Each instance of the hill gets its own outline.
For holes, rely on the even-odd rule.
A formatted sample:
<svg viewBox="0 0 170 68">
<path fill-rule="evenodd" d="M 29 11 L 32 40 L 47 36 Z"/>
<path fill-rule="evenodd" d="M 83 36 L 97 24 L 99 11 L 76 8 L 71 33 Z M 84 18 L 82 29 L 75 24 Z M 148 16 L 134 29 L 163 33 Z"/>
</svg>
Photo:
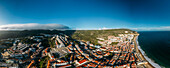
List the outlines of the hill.
<svg viewBox="0 0 170 68">
<path fill-rule="evenodd" d="M 71 37 L 74 39 L 80 40 L 89 41 L 94 44 L 98 44 L 97 41 L 98 41 L 97 38 L 102 38 L 107 39 L 108 36 L 118 36 L 118 34 L 126 34 L 125 31 L 128 31 L 128 33 L 132 33 L 133 34 L 137 33 L 137 32 L 127 29 L 110 29 L 106 30 L 77 30 L 73 33 Z"/>
<path fill-rule="evenodd" d="M 109 36 L 114 36 L 112 35 L 117 36 L 119 34 L 125 34 L 125 31 L 128 31 L 128 33 L 135 33 L 137 32 L 127 29 L 110 29 L 106 30 L 63 30 L 65 31 L 57 30 L 31 30 L 15 31 L 0 31 L 0 39 L 14 38 L 23 37 L 34 35 L 41 34 L 39 33 L 52 34 L 58 34 L 62 33 L 67 35 L 73 38 L 74 39 L 80 40 L 89 41 L 94 44 L 97 44 L 97 38 L 103 38 L 105 39 Z"/>
</svg>

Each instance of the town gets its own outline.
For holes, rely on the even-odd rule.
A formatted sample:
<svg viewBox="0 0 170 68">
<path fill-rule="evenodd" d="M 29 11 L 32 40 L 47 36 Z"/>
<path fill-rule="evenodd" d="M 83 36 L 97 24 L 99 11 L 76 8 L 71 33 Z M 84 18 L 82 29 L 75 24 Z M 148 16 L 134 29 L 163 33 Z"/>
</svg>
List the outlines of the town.
<svg viewBox="0 0 170 68">
<path fill-rule="evenodd" d="M 73 67 L 80 68 L 84 67 L 86 68 L 90 67 L 95 68 L 145 68 L 150 67 L 149 63 L 145 60 L 138 49 L 136 42 L 136 38 L 139 34 L 131 34 L 127 32 L 129 31 L 125 31 L 126 34 L 118 34 L 118 36 L 109 36 L 106 38 L 97 38 L 98 40 L 98 45 L 94 44 L 93 44 L 89 41 L 79 40 L 73 39 L 70 37 L 66 35 L 61 33 L 59 34 L 41 34 L 34 36 L 30 36 L 22 38 L 14 38 L 6 40 L 6 42 L 11 43 L 12 43 L 12 47 L 3 50 L 0 55 L 0 67 L 6 68 L 10 67 L 19 68 L 60 68 Z"/>
</svg>

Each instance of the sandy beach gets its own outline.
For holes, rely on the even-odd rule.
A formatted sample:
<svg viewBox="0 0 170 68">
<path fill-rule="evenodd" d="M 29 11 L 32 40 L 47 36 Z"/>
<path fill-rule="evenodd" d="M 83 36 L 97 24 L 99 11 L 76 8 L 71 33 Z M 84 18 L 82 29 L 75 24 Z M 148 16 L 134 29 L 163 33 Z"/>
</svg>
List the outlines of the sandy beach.
<svg viewBox="0 0 170 68">
<path fill-rule="evenodd" d="M 149 58 L 141 48 L 139 45 L 138 40 L 138 36 L 136 36 L 135 40 L 137 41 L 135 42 L 137 47 L 138 52 L 142 55 L 142 59 L 146 60 L 148 63 L 150 67 L 155 68 L 161 68 L 161 66 L 156 63 Z"/>
</svg>

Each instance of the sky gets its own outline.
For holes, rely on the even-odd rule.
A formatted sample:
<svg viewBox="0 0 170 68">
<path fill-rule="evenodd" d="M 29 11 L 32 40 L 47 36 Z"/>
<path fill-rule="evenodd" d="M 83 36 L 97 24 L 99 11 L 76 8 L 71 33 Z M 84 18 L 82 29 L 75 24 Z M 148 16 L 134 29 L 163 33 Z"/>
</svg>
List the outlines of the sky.
<svg viewBox="0 0 170 68">
<path fill-rule="evenodd" d="M 28 24 L 32 23 L 37 24 L 48 24 L 59 24 L 67 26 L 71 28 L 72 29 L 101 29 L 122 28 L 128 28 L 134 30 L 141 31 L 145 31 L 166 30 L 170 31 L 170 4 L 170 0 L 0 0 L 0 27 L 6 25 L 6 26 L 11 25 Z"/>
</svg>

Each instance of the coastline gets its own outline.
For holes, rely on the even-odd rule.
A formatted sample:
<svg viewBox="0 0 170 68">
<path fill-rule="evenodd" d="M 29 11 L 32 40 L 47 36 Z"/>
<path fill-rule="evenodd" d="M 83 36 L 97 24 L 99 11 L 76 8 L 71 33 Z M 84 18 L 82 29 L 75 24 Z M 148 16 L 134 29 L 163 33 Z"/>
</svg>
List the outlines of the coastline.
<svg viewBox="0 0 170 68">
<path fill-rule="evenodd" d="M 142 56 L 143 59 L 147 61 L 149 65 L 153 68 L 161 68 L 161 66 L 156 63 L 150 58 L 149 58 L 141 48 L 139 45 L 138 38 L 138 36 L 136 36 L 135 41 L 136 39 L 135 43 L 136 42 L 137 49 Z"/>
</svg>

